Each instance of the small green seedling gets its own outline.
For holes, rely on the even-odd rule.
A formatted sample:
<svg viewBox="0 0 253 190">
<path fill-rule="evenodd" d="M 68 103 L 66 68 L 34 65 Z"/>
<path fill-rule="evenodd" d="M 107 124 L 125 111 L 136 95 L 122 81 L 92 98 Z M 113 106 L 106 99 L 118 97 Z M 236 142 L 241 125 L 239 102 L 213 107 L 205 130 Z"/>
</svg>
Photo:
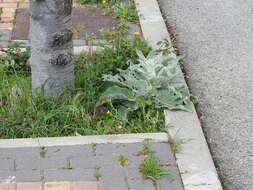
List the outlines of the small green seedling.
<svg viewBox="0 0 253 190">
<path fill-rule="evenodd" d="M 97 144 L 98 143 L 92 143 L 88 145 L 92 146 L 91 147 L 93 151 L 96 150 Z"/>
<path fill-rule="evenodd" d="M 68 170 L 73 170 L 75 168 L 71 165 L 70 161 L 68 161 L 68 165 L 67 168 L 64 168 Z"/>
<path fill-rule="evenodd" d="M 171 145 L 172 152 L 175 154 L 175 153 L 179 153 L 181 152 L 182 144 L 186 143 L 188 141 L 184 139 L 180 139 L 176 137 L 170 137 L 169 142 Z"/>
<path fill-rule="evenodd" d="M 143 147 L 143 152 L 145 155 L 152 154 L 155 152 L 155 151 L 151 149 L 149 141 L 149 139 L 145 139 L 142 143 Z"/>
<path fill-rule="evenodd" d="M 126 157 L 122 155 L 119 155 L 117 158 L 118 163 L 122 166 L 126 166 L 130 164 L 130 160 Z"/>
<path fill-rule="evenodd" d="M 101 168 L 101 166 L 97 166 L 95 169 L 96 173 L 95 171 L 94 176 L 98 182 L 99 180 L 102 176 L 101 172 L 100 174 L 99 171 Z"/>
<path fill-rule="evenodd" d="M 41 158 L 45 158 L 46 153 L 46 149 L 43 145 L 43 147 L 40 147 L 40 156 Z"/>
<path fill-rule="evenodd" d="M 94 174 L 94 178 L 95 177 L 97 181 L 102 177 L 102 174 L 97 172 Z"/>
</svg>

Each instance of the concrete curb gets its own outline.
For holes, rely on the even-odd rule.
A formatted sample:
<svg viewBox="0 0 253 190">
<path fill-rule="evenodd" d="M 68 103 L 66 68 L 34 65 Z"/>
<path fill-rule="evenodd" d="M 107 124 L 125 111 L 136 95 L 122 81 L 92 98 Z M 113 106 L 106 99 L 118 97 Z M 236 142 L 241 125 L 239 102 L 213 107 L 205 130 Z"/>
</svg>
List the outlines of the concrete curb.
<svg viewBox="0 0 253 190">
<path fill-rule="evenodd" d="M 176 154 L 177 163 L 180 171 L 185 190 L 223 190 L 213 161 L 204 135 L 202 130 L 201 125 L 195 110 L 194 106 L 192 105 L 193 112 L 192 113 L 181 111 L 172 111 L 166 110 L 165 113 L 166 122 L 174 127 L 168 129 L 168 132 L 171 137 L 180 139 L 189 140 L 187 143 L 181 145 L 181 152 Z M 144 37 L 149 43 L 155 51 L 158 47 L 156 43 L 159 41 L 170 38 L 158 4 L 157 0 L 135 0 L 135 2 L 140 16 L 140 22 L 142 30 Z M 178 72 L 179 70 L 179 83 L 187 87 L 183 75 L 179 65 Z"/>
<path fill-rule="evenodd" d="M 59 137 L 39 138 L 33 139 L 29 138 L 25 139 L 4 139 L 0 140 L 0 149 L 7 148 L 18 148 L 39 147 L 43 147 L 62 146 L 81 145 L 85 145 L 94 143 L 99 144 L 106 144 L 137 143 L 141 142 L 146 139 L 148 139 L 152 142 L 168 142 L 169 139 L 167 133 L 141 133 L 137 134 L 127 134 L 107 135 L 103 135 L 85 136 L 63 137 Z"/>
</svg>

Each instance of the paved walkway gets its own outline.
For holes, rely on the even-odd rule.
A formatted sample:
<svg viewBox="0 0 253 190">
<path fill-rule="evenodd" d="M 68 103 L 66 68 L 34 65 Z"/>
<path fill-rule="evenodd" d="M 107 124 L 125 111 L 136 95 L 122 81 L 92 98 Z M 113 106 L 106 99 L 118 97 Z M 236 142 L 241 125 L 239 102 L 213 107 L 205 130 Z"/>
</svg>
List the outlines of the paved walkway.
<svg viewBox="0 0 253 190">
<path fill-rule="evenodd" d="M 0 0 L 0 46 L 4 46 L 4 47 L 8 45 L 9 40 L 17 40 L 29 45 L 28 39 L 29 27 L 30 24 L 29 19 L 29 0 Z M 111 15 L 103 15 L 104 8 L 96 8 L 88 6 L 77 4 L 75 0 L 74 0 L 73 7 L 72 16 L 73 22 L 73 26 L 76 30 L 74 37 L 74 46 L 80 46 L 89 45 L 89 41 L 85 40 L 89 35 L 96 35 L 97 39 L 101 37 L 100 32 L 102 30 L 113 30 L 118 23 L 118 20 L 111 17 Z M 133 32 L 138 32 L 141 34 L 140 25 L 128 22 L 129 30 L 129 35 L 134 36 Z M 96 20 L 96 22 L 93 21 Z"/>
<path fill-rule="evenodd" d="M 0 148 L 0 190 L 7 190 L 7 186 L 16 190 L 39 190 L 43 185 L 45 190 L 131 190 L 155 190 L 153 182 L 149 180 L 145 180 L 139 168 L 142 164 L 145 157 L 143 153 L 143 147 L 142 143 L 128 143 L 126 144 L 100 144 L 65 146 L 22 148 Z M 160 164 L 167 170 L 174 172 L 173 176 L 168 177 L 164 177 L 160 180 L 161 190 L 183 190 L 182 184 L 173 154 L 171 152 L 169 143 L 150 143 L 151 150 L 154 150 Z"/>
<path fill-rule="evenodd" d="M 29 0 L 0 0 L 0 10 L 1 8 L 0 15 L 0 30 L 7 30 L 5 29 L 11 30 L 13 27 L 13 23 L 15 19 L 15 13 L 16 9 L 21 8 L 28 8 L 29 6 Z M 76 3 L 73 4 L 74 7 L 78 7 L 78 4 Z M 76 0 L 73 1 L 76 2 Z"/>
<path fill-rule="evenodd" d="M 185 57 L 183 61 L 188 78 L 189 85 L 194 94 L 199 97 L 201 105 L 201 110 L 203 114 L 203 125 L 212 153 L 220 172 L 220 176 L 224 184 L 226 190 L 253 190 L 253 83 L 253 24 L 252 20 L 253 16 L 253 0 L 183 0 L 159 0 L 161 8 L 166 18 L 171 30 L 178 35 L 177 42 L 180 51 Z"/>
</svg>

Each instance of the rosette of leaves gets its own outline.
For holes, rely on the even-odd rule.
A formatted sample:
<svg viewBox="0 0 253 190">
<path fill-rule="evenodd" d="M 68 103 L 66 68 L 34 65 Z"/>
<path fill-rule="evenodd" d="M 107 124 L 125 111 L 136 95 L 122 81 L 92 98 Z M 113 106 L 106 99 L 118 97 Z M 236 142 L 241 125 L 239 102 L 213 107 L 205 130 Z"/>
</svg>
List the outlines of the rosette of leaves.
<svg viewBox="0 0 253 190">
<path fill-rule="evenodd" d="M 157 108 L 164 108 L 172 110 L 181 110 L 190 111 L 191 105 L 190 95 L 188 89 L 184 87 L 174 86 L 173 83 L 177 74 L 177 68 L 180 58 L 171 52 L 171 53 L 165 56 L 162 53 L 150 52 L 146 58 L 142 52 L 137 50 L 139 64 L 134 64 L 129 61 L 129 67 L 125 70 L 118 69 L 118 74 L 114 75 L 103 75 L 103 80 L 111 84 L 107 88 L 103 93 L 100 100 L 108 100 L 106 101 L 99 101 L 103 104 L 109 101 L 116 107 L 118 114 L 122 119 L 127 119 L 127 115 L 130 111 L 134 111 L 146 105 L 154 104 Z"/>
</svg>

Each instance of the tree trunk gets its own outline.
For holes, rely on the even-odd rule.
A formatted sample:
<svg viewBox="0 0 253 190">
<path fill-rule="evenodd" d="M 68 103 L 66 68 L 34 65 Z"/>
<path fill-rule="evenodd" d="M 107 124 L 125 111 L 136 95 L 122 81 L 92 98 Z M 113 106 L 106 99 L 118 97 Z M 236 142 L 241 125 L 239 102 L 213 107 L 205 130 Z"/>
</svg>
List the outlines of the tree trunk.
<svg viewBox="0 0 253 190">
<path fill-rule="evenodd" d="M 32 73 L 32 84 L 33 94 L 43 93 L 45 97 L 54 96 L 58 96 L 65 90 L 74 90 L 74 66 L 72 62 L 73 54 L 72 25 L 71 15 L 72 9 L 72 0 L 30 0 L 30 41 L 32 52 L 30 62 Z"/>
</svg>

